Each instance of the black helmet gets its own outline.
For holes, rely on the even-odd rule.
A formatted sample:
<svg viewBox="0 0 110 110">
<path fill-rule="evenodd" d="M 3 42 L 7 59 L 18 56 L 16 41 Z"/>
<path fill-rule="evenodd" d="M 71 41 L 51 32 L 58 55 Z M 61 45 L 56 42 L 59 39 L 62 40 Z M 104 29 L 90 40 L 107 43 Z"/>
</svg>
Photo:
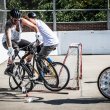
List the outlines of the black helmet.
<svg viewBox="0 0 110 110">
<path fill-rule="evenodd" d="M 33 12 L 29 12 L 28 15 L 29 18 L 36 18 L 36 14 Z"/>
<path fill-rule="evenodd" d="M 20 11 L 19 10 L 14 8 L 14 10 L 13 8 L 10 12 L 10 15 L 14 18 L 20 18 L 21 16 Z"/>
</svg>

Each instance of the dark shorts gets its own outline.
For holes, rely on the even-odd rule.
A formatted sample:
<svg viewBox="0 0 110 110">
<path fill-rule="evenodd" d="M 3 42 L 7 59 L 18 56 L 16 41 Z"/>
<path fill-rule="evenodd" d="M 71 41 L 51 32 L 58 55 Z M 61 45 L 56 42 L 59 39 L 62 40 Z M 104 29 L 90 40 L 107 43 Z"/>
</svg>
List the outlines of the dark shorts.
<svg viewBox="0 0 110 110">
<path fill-rule="evenodd" d="M 12 41 L 12 46 L 15 50 L 17 48 L 21 48 L 25 51 L 28 51 L 28 48 L 24 48 L 23 47 L 29 46 L 28 45 L 32 42 L 27 41 L 27 40 L 22 39 L 18 42 L 17 42 L 13 40 Z M 6 42 L 4 42 L 3 45 L 5 49 L 8 49 Z"/>
<path fill-rule="evenodd" d="M 56 44 L 57 45 L 48 46 L 44 46 L 42 47 L 40 52 L 39 53 L 40 56 L 44 56 L 45 57 L 49 55 L 53 50 L 55 50 L 58 45 Z"/>
<path fill-rule="evenodd" d="M 14 49 L 19 48 L 23 48 L 22 50 L 27 51 L 29 51 L 29 48 L 27 47 L 28 48 L 24 48 L 25 47 L 29 45 L 31 42 L 27 41 L 28 40 L 21 39 L 20 42 L 15 42 L 17 41 L 12 40 L 12 46 Z M 5 49 L 8 49 L 6 42 L 4 42 L 3 45 Z M 37 49 L 38 54 L 39 53 L 41 49 L 41 46 L 38 46 Z"/>
</svg>

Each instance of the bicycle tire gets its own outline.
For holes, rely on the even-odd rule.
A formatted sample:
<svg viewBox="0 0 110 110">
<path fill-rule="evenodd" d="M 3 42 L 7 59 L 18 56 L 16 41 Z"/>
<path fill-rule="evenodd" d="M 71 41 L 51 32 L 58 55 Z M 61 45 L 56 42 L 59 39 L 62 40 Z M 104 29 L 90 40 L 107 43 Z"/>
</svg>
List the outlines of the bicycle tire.
<svg viewBox="0 0 110 110">
<path fill-rule="evenodd" d="M 101 94 L 106 98 L 110 99 L 110 67 L 108 67 L 103 70 L 102 71 L 99 75 L 98 78 L 97 82 L 98 88 Z"/>
<path fill-rule="evenodd" d="M 67 66 L 60 62 L 54 62 L 52 63 L 57 72 L 59 79 L 59 83 L 58 87 L 52 89 L 52 91 L 60 91 L 64 89 L 68 84 L 70 79 L 70 73 L 67 67 Z"/>
<path fill-rule="evenodd" d="M 15 90 L 19 88 L 19 86 L 21 83 L 18 84 L 13 76 L 9 76 L 9 86 L 11 90 Z M 13 81 L 13 82 L 12 83 L 12 81 Z"/>
<path fill-rule="evenodd" d="M 15 76 L 10 76 L 9 79 L 9 85 L 12 90 L 14 90 L 20 88 L 22 91 L 22 86 L 25 86 L 26 90 L 25 92 L 30 92 L 33 88 L 33 83 L 28 76 L 28 73 L 24 70 L 20 64 L 20 63 L 15 64 L 19 67 L 15 70 L 18 72 Z M 12 81 L 11 83 L 11 79 L 12 77 Z M 22 79 L 19 79 L 20 78 Z M 19 81 L 20 81 L 20 82 L 19 83 Z"/>
<path fill-rule="evenodd" d="M 10 86 L 11 90 L 15 90 L 18 89 L 22 82 L 20 78 L 19 80 L 18 74 L 22 73 L 20 71 L 19 73 L 17 72 L 21 70 L 20 69 L 18 62 L 17 63 L 15 62 L 13 70 L 14 70 L 14 74 L 13 72 L 14 76 L 12 75 L 13 76 L 9 76 L 9 88 Z M 15 71 L 15 69 L 16 69 L 16 70 Z M 17 78 L 18 78 L 18 79 L 17 80 Z"/>
<path fill-rule="evenodd" d="M 58 75 L 53 65 L 51 65 L 53 64 L 49 62 L 46 58 L 42 57 L 38 58 L 36 61 L 36 65 L 40 74 L 40 76 L 44 83 L 44 85 L 48 90 L 53 91 L 53 88 L 57 87 L 59 83 L 59 80 Z"/>
</svg>

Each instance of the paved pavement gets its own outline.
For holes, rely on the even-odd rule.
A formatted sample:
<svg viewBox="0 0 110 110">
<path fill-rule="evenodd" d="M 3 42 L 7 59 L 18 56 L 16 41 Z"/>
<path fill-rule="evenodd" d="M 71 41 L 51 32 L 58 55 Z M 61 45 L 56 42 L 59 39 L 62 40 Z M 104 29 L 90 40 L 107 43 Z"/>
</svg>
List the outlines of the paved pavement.
<svg viewBox="0 0 110 110">
<path fill-rule="evenodd" d="M 22 109 L 20 110 L 68 110 L 66 109 L 73 110 L 109 110 L 110 108 L 110 100 L 107 99 L 102 96 L 98 90 L 97 85 L 97 78 L 100 72 L 106 67 L 110 66 L 110 55 L 83 55 L 83 78 L 81 81 L 80 90 L 63 90 L 57 93 L 51 92 L 47 90 L 42 86 L 36 86 L 33 91 L 28 94 L 30 98 L 31 96 L 34 100 L 33 102 L 29 103 L 26 102 L 27 98 L 26 99 L 25 95 L 18 91 L 20 90 L 15 91 L 11 91 L 8 84 L 8 76 L 4 76 L 3 72 L 6 66 L 6 62 L 2 63 L 0 66 L 0 79 L 1 77 L 0 84 L 0 110 L 11 110 L 13 109 L 18 110 Z M 58 56 L 57 59 L 58 60 L 59 60 Z"/>
</svg>

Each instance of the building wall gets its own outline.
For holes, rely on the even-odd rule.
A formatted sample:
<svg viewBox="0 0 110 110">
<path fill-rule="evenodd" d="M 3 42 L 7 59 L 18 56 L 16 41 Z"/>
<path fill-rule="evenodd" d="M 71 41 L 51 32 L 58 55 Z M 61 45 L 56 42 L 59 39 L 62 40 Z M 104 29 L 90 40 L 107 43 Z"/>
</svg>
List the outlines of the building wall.
<svg viewBox="0 0 110 110">
<path fill-rule="evenodd" d="M 86 30 L 82 31 L 57 31 L 56 33 L 58 36 L 60 42 L 57 49 L 50 54 L 57 55 L 66 54 L 69 46 L 72 43 L 82 43 L 82 49 L 83 47 L 82 53 L 85 54 L 110 54 L 110 30 L 103 30 L 99 31 L 89 30 Z M 3 48 L 1 39 L 2 39 L 3 34 L 0 34 L 0 63 L 4 61 L 8 58 L 7 53 L 7 51 Z M 32 42 L 35 41 L 35 33 L 33 32 L 23 32 L 21 35 L 22 38 L 28 40 Z"/>
<path fill-rule="evenodd" d="M 80 23 L 77 22 L 75 23 L 57 23 L 56 26 L 57 26 L 56 29 L 58 31 L 71 31 L 78 30 L 76 31 L 85 30 L 107 30 L 107 22 L 93 22 L 89 23 L 85 22 L 84 23 L 78 22 Z M 32 30 L 27 27 L 24 27 L 23 30 L 25 32 L 31 32 Z M 47 23 L 47 24 L 53 31 L 53 23 Z M 3 26 L 1 22 L 0 24 L 0 31 L 1 33 L 3 28 L 1 27 Z"/>
<path fill-rule="evenodd" d="M 85 54 L 110 54 L 110 30 L 95 31 L 93 30 L 88 30 L 84 31 L 58 31 L 58 36 L 60 40 L 59 48 L 58 49 L 58 53 L 61 54 L 66 54 L 69 46 L 72 43 L 82 43 L 82 49 L 83 47 L 82 53 Z"/>
<path fill-rule="evenodd" d="M 85 30 L 107 30 L 107 23 L 105 22 L 99 22 L 89 23 L 83 22 L 85 23 L 57 23 L 56 26 L 57 26 L 56 29 L 58 31 L 71 31 L 78 30 L 76 31 Z M 53 28 L 53 24 L 52 23 L 48 23 L 49 26 L 52 30 Z"/>
</svg>

